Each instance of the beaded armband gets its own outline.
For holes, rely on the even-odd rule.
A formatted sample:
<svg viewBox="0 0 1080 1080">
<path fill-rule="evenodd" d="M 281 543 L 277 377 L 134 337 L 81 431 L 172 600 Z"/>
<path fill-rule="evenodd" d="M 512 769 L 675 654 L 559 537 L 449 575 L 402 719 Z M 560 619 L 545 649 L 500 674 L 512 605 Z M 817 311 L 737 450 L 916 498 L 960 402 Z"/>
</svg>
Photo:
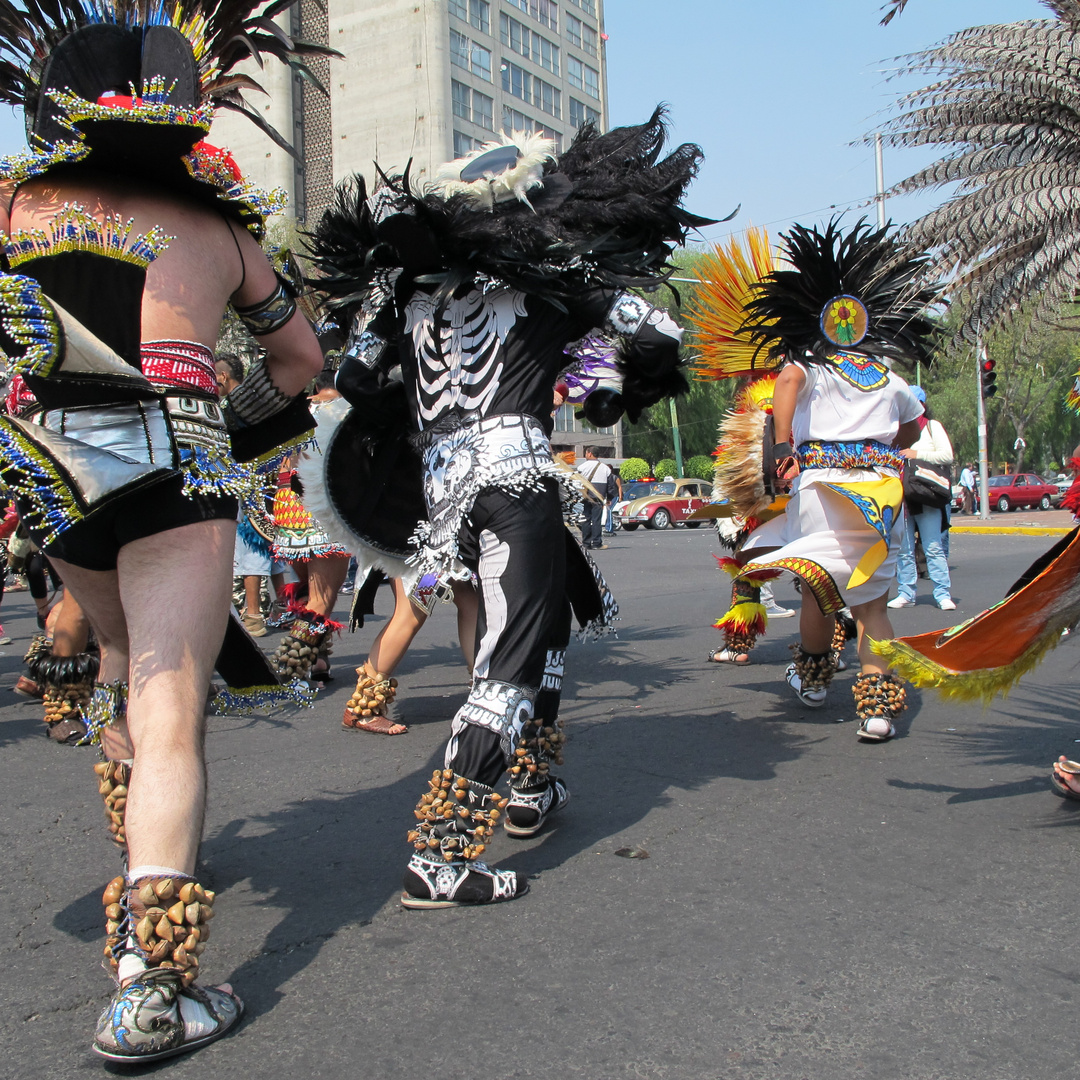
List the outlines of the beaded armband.
<svg viewBox="0 0 1080 1080">
<path fill-rule="evenodd" d="M 290 286 L 279 277 L 277 288 L 264 300 L 251 306 L 233 305 L 235 312 L 245 327 L 256 337 L 272 333 L 282 328 L 293 316 L 298 308 Z"/>
<path fill-rule="evenodd" d="M 265 421 L 281 412 L 290 405 L 293 399 L 283 393 L 274 385 L 266 368 L 265 359 L 260 358 L 251 368 L 245 380 L 228 395 L 223 404 L 226 427 L 231 431 L 242 429 Z"/>
</svg>

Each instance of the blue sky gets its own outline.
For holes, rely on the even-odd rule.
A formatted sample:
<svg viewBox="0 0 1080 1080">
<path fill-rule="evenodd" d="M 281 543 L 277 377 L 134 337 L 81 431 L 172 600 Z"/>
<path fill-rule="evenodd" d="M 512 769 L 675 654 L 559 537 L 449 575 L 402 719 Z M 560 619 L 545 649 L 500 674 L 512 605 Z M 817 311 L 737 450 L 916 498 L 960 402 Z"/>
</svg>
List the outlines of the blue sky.
<svg viewBox="0 0 1080 1080">
<path fill-rule="evenodd" d="M 925 48 L 968 26 L 1047 17 L 1049 10 L 1035 0 L 910 0 L 905 13 L 885 28 L 879 26 L 881 0 L 631 0 L 606 0 L 609 94 L 612 124 L 640 122 L 661 99 L 669 104 L 675 140 L 699 142 L 706 154 L 705 163 L 689 200 L 691 210 L 720 218 L 742 203 L 742 210 L 733 222 L 704 230 L 710 240 L 750 224 L 767 225 L 773 233 L 797 221 L 807 224 L 828 218 L 830 204 L 842 208 L 875 192 L 873 147 L 849 146 L 877 124 L 908 82 L 886 81 L 895 56 Z M 922 151 L 885 151 L 886 183 L 899 181 L 933 158 Z M 889 202 L 887 212 L 897 221 L 911 220 L 934 204 L 935 198 L 922 196 Z"/>
<path fill-rule="evenodd" d="M 660 100 L 669 103 L 675 140 L 699 142 L 707 157 L 688 204 L 698 213 L 721 218 L 741 203 L 743 209 L 732 223 L 705 230 L 711 240 L 751 224 L 768 225 L 773 233 L 797 220 L 808 223 L 828 218 L 830 206 L 845 207 L 873 194 L 875 182 L 872 146 L 849 145 L 875 126 L 907 83 L 886 81 L 895 56 L 929 46 L 955 31 L 973 25 L 1045 17 L 1049 11 L 1036 0 L 911 0 L 905 13 L 885 28 L 878 26 L 880 0 L 606 0 L 611 121 L 615 124 L 640 122 Z M 888 152 L 885 160 L 886 182 L 896 182 L 931 159 L 925 152 Z M 23 146 L 22 119 L 6 107 L 0 107 L 0 155 Z M 888 212 L 896 221 L 908 221 L 933 205 L 934 198 L 923 196 L 890 202 Z"/>
</svg>

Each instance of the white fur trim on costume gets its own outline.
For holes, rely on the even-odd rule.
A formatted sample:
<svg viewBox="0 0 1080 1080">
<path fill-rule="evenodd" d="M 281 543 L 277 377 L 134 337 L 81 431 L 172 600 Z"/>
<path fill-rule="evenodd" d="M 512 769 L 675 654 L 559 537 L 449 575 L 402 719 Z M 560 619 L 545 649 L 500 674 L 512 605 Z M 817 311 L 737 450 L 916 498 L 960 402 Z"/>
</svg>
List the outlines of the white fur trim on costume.
<svg viewBox="0 0 1080 1080">
<path fill-rule="evenodd" d="M 528 192 L 541 186 L 545 162 L 555 159 L 556 143 L 540 133 L 528 132 L 514 132 L 511 136 L 486 143 L 465 157 L 438 166 L 431 188 L 433 193 L 445 199 L 464 194 L 477 209 L 491 210 L 496 204 L 516 199 L 528 204 Z M 473 181 L 461 181 L 460 174 L 467 164 L 484 154 L 500 147 L 516 145 L 521 155 L 513 168 Z"/>
</svg>

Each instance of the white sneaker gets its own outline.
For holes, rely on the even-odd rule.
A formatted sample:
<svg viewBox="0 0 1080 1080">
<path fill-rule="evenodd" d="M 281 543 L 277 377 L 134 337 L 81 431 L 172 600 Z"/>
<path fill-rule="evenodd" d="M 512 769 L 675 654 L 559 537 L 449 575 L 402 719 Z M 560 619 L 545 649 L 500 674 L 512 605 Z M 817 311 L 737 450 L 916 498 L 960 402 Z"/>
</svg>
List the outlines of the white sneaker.
<svg viewBox="0 0 1080 1080">
<path fill-rule="evenodd" d="M 897 609 L 915 606 L 915 601 L 899 595 L 887 602 L 887 607 L 891 609 Z"/>
<path fill-rule="evenodd" d="M 774 600 L 765 606 L 765 613 L 770 618 L 781 619 L 795 616 L 795 610 L 780 606 Z"/>
<path fill-rule="evenodd" d="M 946 598 L 943 600 L 937 603 L 938 608 L 945 611 L 951 611 L 956 610 L 957 606 L 954 600 L 950 598 Z"/>
<path fill-rule="evenodd" d="M 800 701 L 807 706 L 813 708 L 818 708 L 824 705 L 827 694 L 826 689 L 802 690 L 801 680 L 796 670 L 794 662 L 787 667 L 785 675 L 786 680 L 795 692 Z"/>
</svg>

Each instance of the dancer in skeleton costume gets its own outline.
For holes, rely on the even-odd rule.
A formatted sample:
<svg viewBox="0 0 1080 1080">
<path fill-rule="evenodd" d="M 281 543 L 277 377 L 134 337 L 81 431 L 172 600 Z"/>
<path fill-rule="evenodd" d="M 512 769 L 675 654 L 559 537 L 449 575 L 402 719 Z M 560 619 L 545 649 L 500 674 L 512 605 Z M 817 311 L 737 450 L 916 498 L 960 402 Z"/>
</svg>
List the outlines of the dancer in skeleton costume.
<svg viewBox="0 0 1080 1080">
<path fill-rule="evenodd" d="M 669 252 L 698 221 L 678 205 L 698 165 L 700 150 L 687 144 L 662 161 L 663 121 L 659 112 L 645 125 L 600 134 L 587 124 L 560 158 L 541 136 L 520 135 L 443 167 L 428 195 L 413 194 L 407 177 L 386 177 L 368 200 L 361 179 L 343 188 L 317 231 L 314 252 L 335 317 L 350 334 L 337 384 L 356 412 L 387 432 L 383 446 L 399 445 L 418 430 L 427 515 L 415 530 L 408 573 L 478 578 L 480 608 L 473 688 L 453 722 L 444 764 L 417 807 L 402 903 L 412 908 L 509 900 L 524 893 L 525 882 L 478 860 L 504 807 L 510 835 L 532 835 L 567 799 L 567 787 L 549 772 L 562 758 L 557 709 L 571 616 L 566 596 L 568 565 L 582 572 L 561 520 L 560 477 L 550 450 L 552 385 L 568 361 L 563 349 L 591 331 L 619 344 L 619 384 L 590 395 L 584 413 L 600 427 L 686 386 L 679 369 L 679 331 L 668 315 L 626 288 L 654 288 L 664 280 Z M 493 788 L 509 764 L 512 784 L 510 805 Z M 341 505 L 343 482 L 327 469 L 329 499 Z M 330 518 L 312 506 L 331 533 Z"/>
<path fill-rule="evenodd" d="M 0 473 L 15 495 L 23 519 L 89 617 L 102 647 L 101 671 L 86 717 L 107 758 L 97 770 L 114 835 L 125 842 L 127 871 L 106 888 L 107 960 L 119 984 L 99 1021 L 93 1049 L 111 1060 L 145 1062 L 203 1045 L 232 1029 L 243 1009 L 230 990 L 195 985 L 215 896 L 193 877 L 206 797 L 202 740 L 209 675 L 214 663 L 227 680 L 250 660 L 268 685 L 277 681 L 249 637 L 226 626 L 237 498 L 250 487 L 249 462 L 306 437 L 313 425 L 300 391 L 322 366 L 317 340 L 259 247 L 264 215 L 279 203 L 246 186 L 228 154 L 203 143 L 216 103 L 243 108 L 230 68 L 240 59 L 266 49 L 291 60 L 292 44 L 262 30 L 252 3 L 111 6 L 106 0 L 19 5 L 0 1 L 0 99 L 24 106 L 33 150 L 0 163 L 7 274 L 0 278 L 0 325 L 5 353 L 38 399 L 37 419 L 0 418 Z M 220 405 L 211 350 L 229 301 L 269 354 Z"/>
<path fill-rule="evenodd" d="M 886 604 L 903 526 L 900 450 L 916 440 L 921 407 L 904 381 L 890 371 L 883 359 L 926 360 L 931 325 L 922 313 L 935 294 L 915 283 L 924 261 L 900 256 L 886 229 L 873 230 L 863 221 L 844 233 L 833 222 L 823 231 L 796 226 L 785 238 L 785 256 L 792 269 L 774 270 L 760 282 L 747 306 L 746 328 L 756 348 L 775 360 L 784 358 L 773 392 L 773 459 L 779 475 L 788 475 L 793 461 L 799 466 L 784 513 L 760 526 L 744 543 L 741 554 L 749 557 L 737 580 L 759 581 L 781 569 L 797 576 L 804 582 L 799 643 L 786 678 L 803 704 L 821 708 L 837 664 L 833 646 L 836 612 L 848 604 L 857 624 L 861 672 L 853 687 L 861 739 L 882 742 L 896 734 L 893 721 L 904 706 L 904 689 L 872 650 L 871 641 L 891 636 Z"/>
</svg>

